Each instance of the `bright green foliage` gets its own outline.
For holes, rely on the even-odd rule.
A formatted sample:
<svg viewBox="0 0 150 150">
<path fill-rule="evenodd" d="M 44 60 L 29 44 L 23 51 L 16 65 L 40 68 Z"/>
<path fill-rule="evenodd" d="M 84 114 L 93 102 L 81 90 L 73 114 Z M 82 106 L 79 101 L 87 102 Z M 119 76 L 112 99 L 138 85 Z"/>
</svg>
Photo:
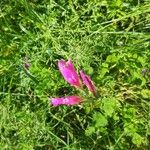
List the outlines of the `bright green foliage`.
<svg viewBox="0 0 150 150">
<path fill-rule="evenodd" d="M 107 119 L 105 117 L 105 115 L 104 117 L 101 113 L 97 113 L 93 115 L 93 121 L 97 122 L 95 123 L 95 127 L 105 127 L 107 124 Z"/>
<path fill-rule="evenodd" d="M 149 135 L 150 137 L 150 34 L 150 5 L 149 0 L 56 0 L 1 0 L 0 3 L 0 149 L 5 150 L 13 149 L 22 150 L 48 150 L 60 150 L 64 149 L 73 150 L 93 150 L 102 149 L 118 150 L 135 149 L 139 150 L 148 149 L 150 144 Z M 58 70 L 57 61 L 61 59 L 72 59 L 75 66 L 78 71 L 82 68 L 86 73 L 90 75 L 96 86 L 98 93 L 97 97 L 92 96 L 91 94 L 83 93 L 85 102 L 79 106 L 66 107 L 68 106 L 51 107 L 49 98 L 54 97 L 59 97 L 67 95 L 75 95 L 80 92 L 68 84 L 62 77 Z M 29 69 L 24 67 L 24 63 L 30 63 Z"/>
<path fill-rule="evenodd" d="M 104 98 L 102 101 L 102 106 L 103 104 L 102 109 L 104 111 L 106 116 L 110 116 L 111 117 L 117 108 L 118 107 L 117 104 L 117 100 L 115 98 L 111 97 L 109 98 Z"/>
</svg>

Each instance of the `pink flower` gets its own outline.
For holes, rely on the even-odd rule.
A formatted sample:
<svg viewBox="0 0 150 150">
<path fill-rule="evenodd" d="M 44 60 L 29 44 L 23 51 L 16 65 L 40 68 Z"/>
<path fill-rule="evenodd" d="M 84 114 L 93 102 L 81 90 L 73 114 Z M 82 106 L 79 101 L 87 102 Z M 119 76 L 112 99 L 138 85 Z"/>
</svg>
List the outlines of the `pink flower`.
<svg viewBox="0 0 150 150">
<path fill-rule="evenodd" d="M 27 69 L 29 69 L 30 65 L 29 63 L 24 63 L 24 67 Z"/>
<path fill-rule="evenodd" d="M 52 97 L 51 102 L 53 106 L 58 106 L 63 104 L 64 98 L 53 98 Z"/>
<path fill-rule="evenodd" d="M 68 97 L 54 98 L 51 99 L 51 102 L 53 106 L 66 105 L 75 105 L 80 103 L 81 102 L 81 98 L 78 96 L 68 96 Z"/>
<path fill-rule="evenodd" d="M 91 76 L 87 76 L 81 69 L 80 74 L 82 79 L 84 84 L 85 84 L 89 91 L 93 93 L 95 96 L 96 94 L 96 88 L 93 82 L 90 77 Z"/>
<path fill-rule="evenodd" d="M 81 86 L 80 78 L 79 77 L 73 65 L 71 60 L 68 60 L 67 62 L 64 60 L 60 60 L 59 59 L 58 64 L 59 69 L 65 80 L 73 86 L 80 88 Z"/>
</svg>

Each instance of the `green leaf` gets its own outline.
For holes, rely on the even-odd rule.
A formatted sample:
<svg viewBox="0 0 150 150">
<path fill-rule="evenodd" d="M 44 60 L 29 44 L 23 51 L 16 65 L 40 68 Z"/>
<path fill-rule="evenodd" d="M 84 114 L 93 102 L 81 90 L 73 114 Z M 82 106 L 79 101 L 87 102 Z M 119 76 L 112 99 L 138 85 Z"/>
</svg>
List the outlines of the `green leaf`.
<svg viewBox="0 0 150 150">
<path fill-rule="evenodd" d="M 93 119 L 95 122 L 95 127 L 105 127 L 106 126 L 108 122 L 106 117 L 100 113 L 96 113 L 93 115 Z"/>
<path fill-rule="evenodd" d="M 145 59 L 146 58 L 142 57 L 139 56 L 137 60 L 138 60 L 142 65 L 146 63 L 145 60 Z"/>
<path fill-rule="evenodd" d="M 107 116 L 112 116 L 113 112 L 115 111 L 116 105 L 116 100 L 113 98 L 106 98 L 104 99 L 103 100 L 103 107 L 102 108 Z"/>
<path fill-rule="evenodd" d="M 150 135 L 150 121 L 149 119 L 147 130 L 147 134 Z"/>
<path fill-rule="evenodd" d="M 85 134 L 88 136 L 93 135 L 91 134 L 95 133 L 95 127 L 91 126 L 86 129 Z"/>
<path fill-rule="evenodd" d="M 129 136 L 131 136 L 135 133 L 136 133 L 137 130 L 134 124 L 129 123 L 125 123 L 124 125 L 124 129 L 125 133 Z"/>
<path fill-rule="evenodd" d="M 143 97 L 144 98 L 150 98 L 150 90 L 146 89 L 143 89 L 141 92 L 141 94 Z"/>
<path fill-rule="evenodd" d="M 139 147 L 142 143 L 143 142 L 143 138 L 137 133 L 134 133 L 133 135 L 132 142 Z"/>
<path fill-rule="evenodd" d="M 118 61 L 118 57 L 114 54 L 110 55 L 109 55 L 106 60 L 106 62 L 110 63 L 114 63 Z"/>
<path fill-rule="evenodd" d="M 87 67 L 86 72 L 88 73 L 86 74 L 92 75 L 93 73 L 94 72 L 92 67 Z"/>
<path fill-rule="evenodd" d="M 105 76 L 105 74 L 109 72 L 108 68 L 102 68 L 100 74 L 100 76 L 101 78 Z"/>
</svg>

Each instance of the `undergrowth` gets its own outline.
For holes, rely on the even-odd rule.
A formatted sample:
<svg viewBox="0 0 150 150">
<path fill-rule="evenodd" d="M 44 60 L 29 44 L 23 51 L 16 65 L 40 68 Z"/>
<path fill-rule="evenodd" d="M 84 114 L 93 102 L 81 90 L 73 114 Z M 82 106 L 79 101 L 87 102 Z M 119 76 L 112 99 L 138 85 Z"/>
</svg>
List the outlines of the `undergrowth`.
<svg viewBox="0 0 150 150">
<path fill-rule="evenodd" d="M 90 0 L 77 0 L 73 1 L 61 0 L 12 0 L 10 1 L 4 0 L 0 2 L 0 22 L 1 26 L 0 31 L 0 49 L 0 121 L 0 145 L 1 149 L 12 149 L 23 150 L 32 149 L 39 150 L 63 149 L 76 150 L 80 149 L 91 150 L 104 149 L 115 150 L 138 149 L 147 150 L 150 146 L 150 47 L 150 14 L 150 4 L 148 0 L 111 0 L 94 1 Z M 52 107 L 49 98 L 65 95 L 72 95 L 77 93 L 78 91 L 72 87 L 62 78 L 58 69 L 57 62 L 61 59 L 71 59 L 78 71 L 82 68 L 89 74 L 96 85 L 99 97 L 95 98 L 89 94 L 85 94 L 84 98 L 91 101 L 80 105 L 70 107 L 66 106 Z M 24 67 L 24 63 L 29 63 L 30 67 L 28 69 Z"/>
</svg>

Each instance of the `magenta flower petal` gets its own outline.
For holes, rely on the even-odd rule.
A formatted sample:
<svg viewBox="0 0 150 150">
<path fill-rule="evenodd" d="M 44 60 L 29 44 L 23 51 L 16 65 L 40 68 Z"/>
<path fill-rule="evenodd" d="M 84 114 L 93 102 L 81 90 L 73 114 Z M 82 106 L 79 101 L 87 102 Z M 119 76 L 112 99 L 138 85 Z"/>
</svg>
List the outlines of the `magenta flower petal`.
<svg viewBox="0 0 150 150">
<path fill-rule="evenodd" d="M 52 97 L 51 102 L 53 106 L 58 106 L 63 104 L 64 98 L 53 98 Z"/>
<path fill-rule="evenodd" d="M 59 69 L 65 80 L 73 86 L 80 88 L 81 86 L 80 78 L 79 77 L 73 65 L 71 60 L 68 60 L 67 62 L 64 60 L 60 60 L 59 62 L 58 60 L 58 65 Z"/>
<path fill-rule="evenodd" d="M 78 96 L 68 96 L 68 97 L 54 98 L 51 99 L 51 102 L 53 106 L 66 105 L 76 105 L 80 103 L 82 101 L 80 97 Z"/>
<path fill-rule="evenodd" d="M 89 91 L 93 93 L 95 96 L 96 92 L 96 88 L 93 82 L 90 77 L 91 76 L 87 76 L 83 71 L 82 69 L 80 72 L 80 74 L 82 79 L 84 84 L 85 84 Z"/>
<path fill-rule="evenodd" d="M 81 102 L 81 98 L 78 96 L 67 96 L 69 97 L 65 97 L 65 104 L 68 105 L 75 105 L 80 103 Z"/>
</svg>

